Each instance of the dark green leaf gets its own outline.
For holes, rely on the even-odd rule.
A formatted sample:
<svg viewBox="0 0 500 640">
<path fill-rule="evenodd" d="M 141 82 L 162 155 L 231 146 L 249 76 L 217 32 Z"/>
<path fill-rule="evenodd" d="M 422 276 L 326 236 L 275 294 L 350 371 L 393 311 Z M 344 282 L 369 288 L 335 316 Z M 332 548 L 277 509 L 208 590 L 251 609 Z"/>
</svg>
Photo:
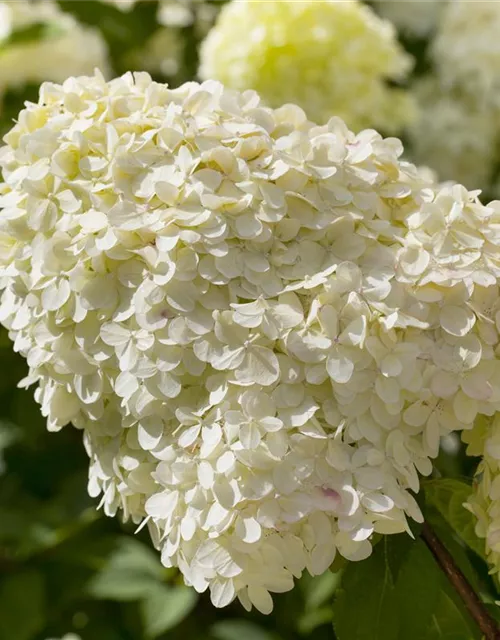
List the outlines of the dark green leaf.
<svg viewBox="0 0 500 640">
<path fill-rule="evenodd" d="M 44 603 L 45 599 L 43 579 L 37 571 L 27 571 L 11 575 L 4 580 L 0 586 L 0 638 L 16 640 L 29 640 L 44 626 Z"/>
<path fill-rule="evenodd" d="M 399 625 L 397 606 L 397 597 L 388 557 L 388 538 L 384 538 L 375 548 L 373 554 L 367 559 L 358 563 L 350 563 L 343 574 L 342 584 L 334 603 L 333 609 L 334 629 L 338 640 L 397 640 Z"/>
<path fill-rule="evenodd" d="M 440 590 L 440 570 L 430 552 L 422 540 L 417 540 L 412 546 L 406 561 L 402 567 L 396 585 L 400 624 L 399 636 L 408 640 L 412 639 L 417 640 L 427 637 L 426 633 L 431 624 Z"/>
<path fill-rule="evenodd" d="M 468 630 L 468 626 L 460 610 L 447 593 L 441 591 L 438 597 L 435 610 L 431 619 L 431 624 L 426 633 L 425 640 L 474 640 L 475 636 Z"/>
</svg>

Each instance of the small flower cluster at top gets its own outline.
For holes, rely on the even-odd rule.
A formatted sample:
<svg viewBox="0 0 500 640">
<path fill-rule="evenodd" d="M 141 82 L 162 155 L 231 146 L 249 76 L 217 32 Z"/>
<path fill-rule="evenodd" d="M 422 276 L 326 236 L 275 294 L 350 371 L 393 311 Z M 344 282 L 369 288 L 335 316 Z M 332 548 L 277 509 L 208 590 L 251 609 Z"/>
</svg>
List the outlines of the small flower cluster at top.
<svg viewBox="0 0 500 640">
<path fill-rule="evenodd" d="M 91 74 L 97 66 L 106 74 L 108 67 L 106 43 L 97 30 L 79 24 L 70 14 L 62 12 L 56 3 L 49 0 L 34 2 L 27 0 L 16 0 L 12 2 L 0 2 L 0 111 L 2 96 L 7 90 L 13 88 L 21 88 L 27 84 L 38 84 L 46 80 L 61 82 L 71 75 Z M 31 29 L 42 31 L 31 39 L 26 37 L 16 37 L 22 32 L 27 33 Z"/>
<path fill-rule="evenodd" d="M 500 194 L 500 43 L 498 37 L 500 30 L 500 2 L 485 0 L 455 0 L 443 3 L 433 36 L 429 44 L 429 60 L 435 68 L 431 75 L 416 83 L 414 90 L 420 109 L 420 114 L 411 129 L 409 139 L 412 147 L 413 159 L 419 163 L 426 163 L 438 172 L 441 179 L 459 181 L 470 187 L 481 188 L 494 195 Z M 426 2 L 415 2 L 423 8 L 433 5 Z"/>
<path fill-rule="evenodd" d="M 236 90 L 255 89 L 268 106 L 277 107 L 289 101 L 301 106 L 311 119 L 324 124 L 333 114 L 342 117 L 353 130 L 372 127 L 394 133 L 413 120 L 414 112 L 412 100 L 404 89 L 388 86 L 388 81 L 398 82 L 404 79 L 412 67 L 412 59 L 398 43 L 395 28 L 390 22 L 380 19 L 371 8 L 356 0 L 326 0 L 322 2 L 298 2 L 235 0 L 222 8 L 216 24 L 209 33 L 200 50 L 200 76 L 205 79 L 215 79 Z"/>
<path fill-rule="evenodd" d="M 369 130 L 354 135 L 338 117 L 318 127 L 296 106 L 264 107 L 256 93 L 230 91 L 217 82 L 187 83 L 173 90 L 140 72 L 106 83 L 101 74 L 42 85 L 38 104 L 27 103 L 0 153 L 4 181 L 0 187 L 0 320 L 30 367 L 24 385 L 38 384 L 35 395 L 52 431 L 71 422 L 82 431 L 90 460 L 89 489 L 110 516 L 118 512 L 147 525 L 165 566 L 179 566 L 187 583 L 201 593 L 208 588 L 215 606 L 228 605 L 234 598 L 267 614 L 272 608 L 271 592 L 288 591 L 304 570 L 320 575 L 338 554 L 355 561 L 371 555 L 371 535 L 410 531 L 407 519 L 422 520 L 413 493 L 419 491 L 419 474 L 430 474 L 441 436 L 472 427 L 477 415 L 491 416 L 500 409 L 499 308 L 500 203 L 482 204 L 461 185 L 438 187 L 401 158 L 402 143 Z"/>
</svg>

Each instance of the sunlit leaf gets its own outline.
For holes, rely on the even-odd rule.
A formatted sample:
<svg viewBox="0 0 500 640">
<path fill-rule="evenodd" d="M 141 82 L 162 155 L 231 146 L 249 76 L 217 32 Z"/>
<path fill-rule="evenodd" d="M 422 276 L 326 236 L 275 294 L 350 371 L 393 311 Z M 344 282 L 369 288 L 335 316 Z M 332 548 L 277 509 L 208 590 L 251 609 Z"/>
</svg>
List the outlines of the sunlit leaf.
<svg viewBox="0 0 500 640">
<path fill-rule="evenodd" d="M 472 492 L 471 486 L 466 483 L 459 480 L 448 478 L 440 478 L 428 481 L 424 483 L 425 494 L 427 501 L 437 509 L 460 538 L 474 551 L 482 558 L 485 559 L 485 553 L 484 542 L 477 537 L 475 533 L 475 517 L 463 505 L 469 498 Z"/>
<path fill-rule="evenodd" d="M 155 638 L 180 623 L 192 610 L 196 603 L 198 596 L 194 589 L 183 586 L 168 586 L 161 584 L 157 584 L 148 594 L 141 603 L 141 611 L 145 632 L 148 638 Z"/>
</svg>

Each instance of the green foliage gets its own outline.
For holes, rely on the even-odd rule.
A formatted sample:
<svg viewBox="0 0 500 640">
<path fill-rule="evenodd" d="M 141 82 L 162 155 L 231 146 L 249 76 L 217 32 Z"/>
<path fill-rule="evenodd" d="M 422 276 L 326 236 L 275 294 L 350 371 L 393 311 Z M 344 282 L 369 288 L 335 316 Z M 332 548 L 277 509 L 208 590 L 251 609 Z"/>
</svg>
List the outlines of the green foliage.
<svg viewBox="0 0 500 640">
<path fill-rule="evenodd" d="M 211 630 L 211 634 L 215 640 L 275 640 L 277 635 L 264 630 L 257 625 L 249 621 L 241 620 L 226 620 L 219 622 L 212 626 Z"/>
<path fill-rule="evenodd" d="M 474 516 L 464 506 L 473 491 L 470 485 L 457 479 L 447 478 L 440 478 L 423 483 L 427 502 L 435 507 L 463 542 L 481 557 L 485 559 L 484 542 L 477 537 L 474 531 L 475 523 Z"/>
<path fill-rule="evenodd" d="M 164 572 L 155 554 L 141 543 L 131 538 L 124 537 L 119 539 L 115 549 L 111 552 L 102 568 L 88 584 L 88 593 L 95 598 L 108 599 L 118 601 L 129 601 L 147 597 L 153 592 L 160 587 Z"/>
<path fill-rule="evenodd" d="M 13 31 L 8 37 L 3 40 L 0 46 L 0 56 L 2 51 L 18 44 L 35 44 L 37 41 L 56 36 L 62 32 L 58 25 L 54 24 L 35 23 L 24 28 Z"/>
<path fill-rule="evenodd" d="M 351 563 L 344 572 L 341 586 L 333 606 L 333 625 L 338 640 L 421 640 L 444 638 L 462 640 L 474 640 L 479 637 L 460 600 L 456 598 L 449 585 L 422 539 L 408 542 L 409 537 L 402 534 L 384 538 L 376 547 L 371 557 L 361 563 Z"/>
<path fill-rule="evenodd" d="M 192 611 L 196 604 L 198 598 L 194 590 L 182 585 L 172 586 L 167 586 L 157 583 L 148 592 L 143 599 L 141 603 L 141 610 L 146 638 L 156 638 L 165 632 L 174 627 L 179 623 Z"/>
<path fill-rule="evenodd" d="M 2 583 L 0 587 L 0 638 L 15 638 L 15 640 L 30 640 L 43 626 L 45 622 L 45 589 L 42 575 L 34 570 L 26 570 L 9 575 Z"/>
</svg>

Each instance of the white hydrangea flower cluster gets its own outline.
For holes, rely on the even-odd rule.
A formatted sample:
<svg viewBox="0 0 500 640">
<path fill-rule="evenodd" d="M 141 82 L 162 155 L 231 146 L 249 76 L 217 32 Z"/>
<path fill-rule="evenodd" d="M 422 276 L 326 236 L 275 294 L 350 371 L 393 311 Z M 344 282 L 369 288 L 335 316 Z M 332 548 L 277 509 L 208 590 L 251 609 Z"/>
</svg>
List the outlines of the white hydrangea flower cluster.
<svg viewBox="0 0 500 640">
<path fill-rule="evenodd" d="M 446 3 L 446 0 L 372 0 L 373 4 L 380 15 L 389 20 L 401 31 L 410 36 L 420 38 L 426 37 L 435 29 L 440 17 L 441 12 Z"/>
<path fill-rule="evenodd" d="M 493 105 L 498 109 L 500 105 L 500 44 L 498 36 L 500 32 L 500 2 L 485 0 L 454 0 L 447 3 L 442 15 L 436 37 L 432 46 L 432 55 L 437 65 L 443 86 L 457 87 L 471 96 L 482 105 Z"/>
<path fill-rule="evenodd" d="M 118 512 L 148 526 L 165 566 L 179 566 L 187 583 L 201 593 L 209 588 L 214 605 L 225 606 L 237 596 L 244 606 L 268 613 L 272 607 L 270 592 L 288 591 L 304 570 L 320 575 L 338 553 L 358 561 L 371 554 L 371 534 L 409 531 L 406 517 L 422 520 L 412 493 L 419 490 L 419 474 L 429 474 L 443 434 L 472 427 L 477 414 L 491 415 L 500 408 L 500 363 L 496 359 L 500 204 L 483 205 L 461 186 L 439 188 L 426 181 L 413 165 L 401 160 L 402 144 L 368 129 L 355 136 L 337 117 L 320 127 L 308 121 L 300 108 L 290 105 L 273 110 L 262 106 L 255 92 L 236 93 L 213 81 L 186 84 L 173 91 L 142 73 L 105 82 L 102 77 L 68 79 L 63 85 L 43 84 L 39 103 L 26 105 L 0 154 L 4 180 L 0 200 L 0 318 L 31 369 L 23 385 L 38 383 L 35 395 L 52 431 L 70 422 L 82 430 L 90 460 L 89 493 L 101 498 L 107 515 Z"/>
<path fill-rule="evenodd" d="M 102 37 L 98 31 L 81 25 L 70 15 L 61 11 L 55 2 L 44 0 L 36 2 L 29 0 L 17 0 L 13 2 L 0 2 L 0 100 L 3 93 L 10 88 L 20 87 L 29 83 L 38 84 L 47 80 L 61 82 L 71 75 L 92 73 L 96 67 L 106 74 L 108 69 L 107 47 Z M 12 39 L 17 33 L 35 26 L 43 26 L 45 32 L 34 40 L 24 39 Z"/>
<path fill-rule="evenodd" d="M 341 116 L 354 131 L 371 125 L 389 132 L 396 132 L 413 119 L 414 111 L 410 96 L 402 89 L 388 86 L 388 81 L 402 81 L 411 68 L 413 60 L 398 43 L 394 25 L 378 17 L 371 8 L 355 0 L 326 0 L 322 2 L 297 2 L 236 0 L 224 6 L 200 50 L 200 78 L 215 79 L 236 90 L 255 89 L 269 106 L 276 107 L 290 101 L 304 108 L 310 118 L 324 123 L 333 115 Z"/>
<path fill-rule="evenodd" d="M 471 432 L 464 434 L 464 439 L 469 445 L 467 451 L 469 455 L 482 457 L 476 473 L 474 484 L 474 493 L 469 499 L 467 507 L 477 518 L 475 532 L 478 537 L 485 539 L 485 549 L 493 573 L 500 574 L 500 413 L 490 418 L 479 418 L 474 428 Z M 497 324 L 500 325 L 500 301 L 495 306 Z"/>
<path fill-rule="evenodd" d="M 454 180 L 469 187 L 487 188 L 492 184 L 500 143 L 500 131 L 497 118 L 493 109 L 480 108 L 462 94 L 444 91 L 435 77 L 428 76 L 414 87 L 414 93 L 420 105 L 418 117 L 408 130 L 412 156 L 412 160 L 418 164 L 430 163 L 442 180 Z"/>
</svg>

